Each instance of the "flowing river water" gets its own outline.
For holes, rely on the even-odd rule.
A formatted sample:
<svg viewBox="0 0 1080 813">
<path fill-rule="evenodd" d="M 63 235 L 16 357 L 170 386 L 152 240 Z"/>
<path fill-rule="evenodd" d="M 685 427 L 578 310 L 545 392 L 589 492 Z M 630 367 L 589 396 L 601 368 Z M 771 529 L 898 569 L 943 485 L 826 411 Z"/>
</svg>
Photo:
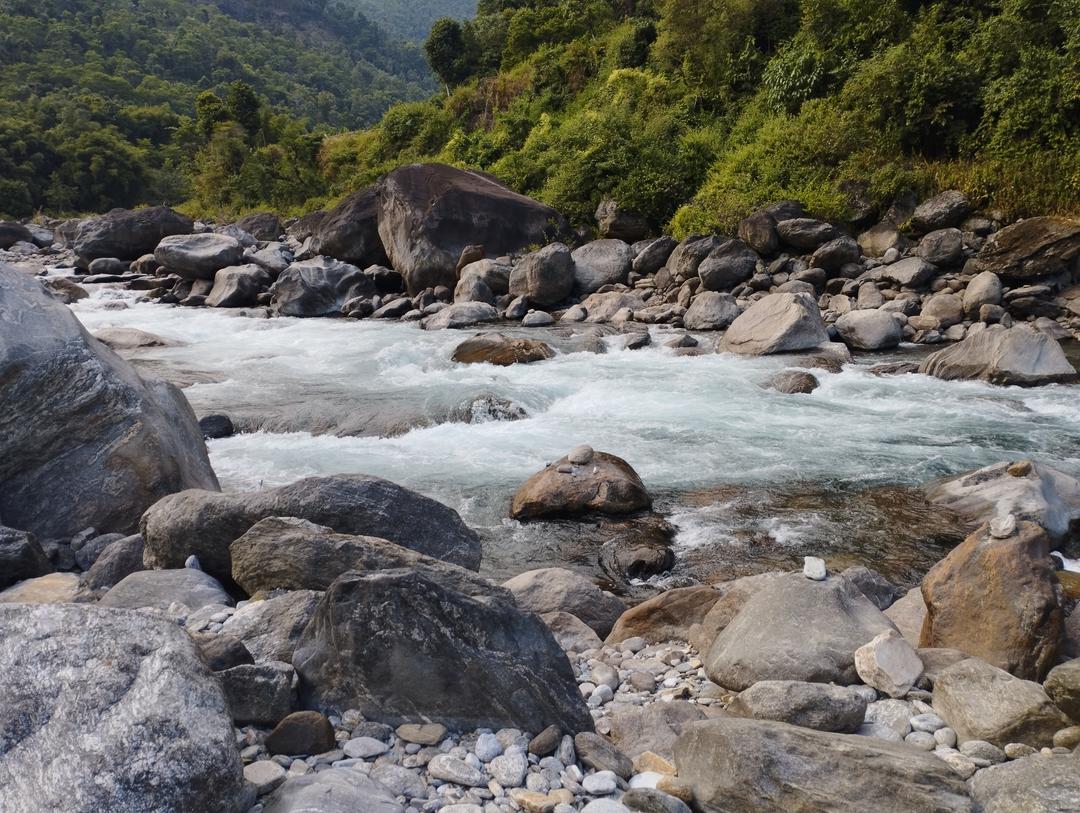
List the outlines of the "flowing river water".
<svg viewBox="0 0 1080 813">
<path fill-rule="evenodd" d="M 1080 387 L 1000 388 L 977 382 L 945 382 L 919 375 L 875 376 L 866 370 L 882 356 L 863 356 L 837 374 L 814 370 L 822 385 L 811 395 L 787 395 L 763 389 L 760 384 L 790 363 L 779 357 L 745 358 L 724 354 L 681 356 L 661 345 L 666 332 L 655 328 L 652 347 L 623 351 L 621 336 L 603 338 L 607 353 L 582 350 L 582 340 L 558 330 L 499 329 L 549 341 L 559 352 L 553 360 L 504 368 L 453 363 L 450 353 L 472 331 L 424 331 L 410 323 L 324 319 L 248 318 L 220 310 L 171 307 L 135 301 L 131 293 L 100 287 L 73 310 L 90 331 L 111 327 L 139 328 L 182 344 L 126 353 L 145 369 L 181 384 L 197 414 L 228 413 L 244 432 L 208 443 L 212 462 L 226 491 L 284 484 L 305 476 L 358 472 L 385 477 L 450 505 L 484 537 L 486 574 L 501 578 L 535 567 L 559 564 L 594 571 L 595 549 L 574 523 L 523 525 L 506 518 L 511 495 L 527 477 L 582 442 L 623 457 L 637 470 L 676 531 L 677 566 L 667 580 L 725 578 L 798 563 L 804 554 L 823 555 L 832 567 L 866 563 L 903 584 L 911 584 L 963 534 L 956 522 L 923 504 L 916 487 L 936 478 L 1011 458 L 1032 457 L 1080 476 Z M 120 299 L 129 307 L 110 309 Z"/>
</svg>

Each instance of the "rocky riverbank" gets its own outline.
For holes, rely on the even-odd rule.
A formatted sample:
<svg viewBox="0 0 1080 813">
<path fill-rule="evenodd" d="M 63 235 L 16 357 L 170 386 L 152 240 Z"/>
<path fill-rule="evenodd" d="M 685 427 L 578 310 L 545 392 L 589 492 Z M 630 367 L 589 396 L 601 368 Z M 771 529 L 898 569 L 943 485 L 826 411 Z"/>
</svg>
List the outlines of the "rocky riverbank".
<svg viewBox="0 0 1080 813">
<path fill-rule="evenodd" d="M 945 347 L 875 369 L 884 377 L 917 371 L 939 380 L 978 379 L 993 385 L 1069 387 L 1077 375 L 1058 341 L 1075 334 L 1080 226 L 1051 218 L 1001 225 L 952 193 L 895 212 L 853 237 L 784 203 L 748 217 L 736 238 L 644 239 L 633 216 L 602 206 L 599 241 L 575 241 L 559 215 L 480 176 L 440 166 L 404 168 L 332 211 L 286 225 L 263 215 L 215 229 L 159 207 L 44 229 L 4 223 L 5 248 L 23 267 L 0 265 L 0 679 L 0 808 L 6 811 L 378 811 L 388 813 L 681 813 L 685 811 L 1069 811 L 1080 805 L 1080 577 L 1075 571 L 1080 481 L 1045 461 L 1015 455 L 899 493 L 864 493 L 856 507 L 884 527 L 875 544 L 902 547 L 893 580 L 849 557 L 841 567 L 791 554 L 744 577 L 661 581 L 677 559 L 665 503 L 620 449 L 576 445 L 520 478 L 499 517 L 542 536 L 557 526 L 586 542 L 607 576 L 599 581 L 561 566 L 537 568 L 525 552 L 509 580 L 482 575 L 498 529 L 479 534 L 454 508 L 389 480 L 361 473 L 313 476 L 239 492 L 221 492 L 203 437 L 230 433 L 228 416 L 197 416 L 178 388 L 144 375 L 117 354 L 177 341 L 125 328 L 90 336 L 66 306 L 95 285 L 125 286 L 161 304 L 229 309 L 243 317 L 322 316 L 413 321 L 430 330 L 490 322 L 512 332 L 461 336 L 448 363 L 483 370 L 553 365 L 560 354 L 541 329 L 576 331 L 577 353 L 618 341 L 628 354 L 661 336 L 688 366 L 720 353 L 787 356 L 790 366 L 769 383 L 776 398 L 803 398 L 858 354 L 912 343 Z M 809 510 L 815 498 L 792 492 L 784 511 Z M 66 260 L 82 274 L 55 273 Z"/>
</svg>

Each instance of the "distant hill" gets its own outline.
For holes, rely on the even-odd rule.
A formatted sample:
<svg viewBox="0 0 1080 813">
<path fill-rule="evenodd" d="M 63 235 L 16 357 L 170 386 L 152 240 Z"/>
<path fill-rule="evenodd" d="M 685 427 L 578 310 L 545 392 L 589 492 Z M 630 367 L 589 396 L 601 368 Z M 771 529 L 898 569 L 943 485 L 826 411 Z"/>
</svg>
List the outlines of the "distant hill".
<svg viewBox="0 0 1080 813">
<path fill-rule="evenodd" d="M 376 23 L 389 33 L 410 42 L 418 43 L 423 41 L 427 35 L 433 22 L 442 17 L 458 19 L 470 18 L 476 14 L 477 0 L 347 0 L 352 3 L 369 19 Z"/>
</svg>

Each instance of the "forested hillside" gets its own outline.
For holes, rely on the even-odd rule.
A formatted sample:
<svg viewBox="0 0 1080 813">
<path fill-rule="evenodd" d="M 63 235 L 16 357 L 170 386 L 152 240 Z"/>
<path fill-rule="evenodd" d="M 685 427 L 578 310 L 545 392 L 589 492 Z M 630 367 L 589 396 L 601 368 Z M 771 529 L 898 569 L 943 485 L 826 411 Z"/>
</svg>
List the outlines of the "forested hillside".
<svg viewBox="0 0 1080 813">
<path fill-rule="evenodd" d="M 348 0 L 368 18 L 390 34 L 411 42 L 422 42 L 426 37 L 434 21 L 442 17 L 461 18 L 471 18 L 476 12 L 476 0 Z"/>
<path fill-rule="evenodd" d="M 203 139 L 192 121 L 198 95 L 211 90 L 224 99 L 232 82 L 242 81 L 277 110 L 334 128 L 359 128 L 376 122 L 391 102 L 426 97 L 435 86 L 420 51 L 384 33 L 349 4 L 324 0 L 207 0 L 0 0 L 0 213 L 21 216 L 36 211 L 88 211 L 141 202 L 178 201 L 192 194 L 187 179 L 192 157 Z"/>
<path fill-rule="evenodd" d="M 373 130 L 330 138 L 321 150 L 329 192 L 340 194 L 403 162 L 433 158 L 489 171 L 585 223 L 601 198 L 611 196 L 645 214 L 655 227 L 671 226 L 678 234 L 727 227 L 762 202 L 796 197 L 824 216 L 867 218 L 902 191 L 959 186 L 977 201 L 1013 215 L 1080 210 L 1080 2 L 1068 0 L 512 0 L 482 0 L 474 22 L 437 22 L 426 48 L 450 95 L 397 106 Z"/>
</svg>

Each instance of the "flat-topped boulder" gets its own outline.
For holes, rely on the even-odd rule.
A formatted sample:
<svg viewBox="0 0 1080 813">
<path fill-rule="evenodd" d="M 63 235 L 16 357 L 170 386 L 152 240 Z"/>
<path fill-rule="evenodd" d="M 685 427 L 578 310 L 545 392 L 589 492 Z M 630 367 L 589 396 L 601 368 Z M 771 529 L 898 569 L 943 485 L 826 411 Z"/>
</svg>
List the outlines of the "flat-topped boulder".
<svg viewBox="0 0 1080 813">
<path fill-rule="evenodd" d="M 191 280 L 213 280 L 216 272 L 223 268 L 240 264 L 243 256 L 243 247 L 239 241 L 231 236 L 212 233 L 165 236 L 154 249 L 154 256 L 157 262 L 170 272 Z"/>
<path fill-rule="evenodd" d="M 104 215 L 86 220 L 78 224 L 72 243 L 75 252 L 86 265 L 97 258 L 114 258 L 127 261 L 133 261 L 146 254 L 153 253 L 162 239 L 174 235 L 187 235 L 192 232 L 194 225 L 191 219 L 164 206 L 132 210 L 115 209 Z"/>
<path fill-rule="evenodd" d="M 233 600 L 218 581 L 208 574 L 192 568 L 181 568 L 170 570 L 150 570 L 135 572 L 125 577 L 105 593 L 100 600 L 101 606 L 125 609 L 141 609 L 150 608 L 166 610 L 176 602 L 194 611 L 207 606 L 232 604 Z"/>
<path fill-rule="evenodd" d="M 1080 809 L 1080 773 L 1077 754 L 1048 756 L 1040 754 L 979 770 L 972 778 L 970 785 L 972 798 L 983 813 L 1061 813 Z"/>
<path fill-rule="evenodd" d="M 768 295 L 754 303 L 731 323 L 719 346 L 719 350 L 746 355 L 763 355 L 804 351 L 819 348 L 830 340 L 816 302 L 813 297 L 805 293 L 778 293 Z"/>
<path fill-rule="evenodd" d="M 549 244 L 568 232 L 566 221 L 554 209 L 513 191 L 489 174 L 438 164 L 416 164 L 397 168 L 380 181 L 378 231 L 392 266 L 403 276 L 410 296 L 426 288 L 444 285 L 452 289 L 456 282 L 457 264 L 464 248 L 471 245 L 481 245 L 489 257 L 511 254 L 531 246 Z"/>
<path fill-rule="evenodd" d="M 272 282 L 270 274 L 258 264 L 250 263 L 245 265 L 225 267 L 214 273 L 214 285 L 206 300 L 206 306 L 228 308 L 251 307 L 256 304 L 258 296 L 267 290 Z"/>
<path fill-rule="evenodd" d="M 740 717 L 777 721 L 817 730 L 844 733 L 855 733 L 863 723 L 867 705 L 865 697 L 856 690 L 848 687 L 798 681 L 768 680 L 758 682 L 738 694 L 725 710 L 729 714 Z"/>
<path fill-rule="evenodd" d="M 144 560 L 150 568 L 181 567 L 189 555 L 196 555 L 205 570 L 220 579 L 231 580 L 230 544 L 266 517 L 295 517 L 334 529 L 340 533 L 377 537 L 473 570 L 479 568 L 481 549 L 478 536 L 465 525 L 456 512 L 442 504 L 389 481 L 365 475 L 338 475 L 330 477 L 306 478 L 286 486 L 245 493 L 225 494 L 192 489 L 164 498 L 147 510 L 141 522 L 145 546 Z"/>
<path fill-rule="evenodd" d="M 851 311 L 840 316 L 835 323 L 841 339 L 854 350 L 875 351 L 895 348 L 903 339 L 903 331 L 899 320 L 888 312 L 874 309 Z"/>
<path fill-rule="evenodd" d="M 1054 217 L 1032 217 L 1007 226 L 989 237 L 972 262 L 972 272 L 992 272 L 1004 279 L 1015 282 L 1025 281 L 1060 274 L 1067 271 L 1070 263 L 1080 255 L 1080 220 Z"/>
<path fill-rule="evenodd" d="M 512 727 L 538 732 L 553 724 L 568 732 L 591 730 L 592 720 L 578 689 L 568 660 L 542 619 L 495 597 L 471 598 L 410 570 L 400 569 L 342 575 L 331 585 L 299 643 L 293 659 L 299 678 L 303 705 L 326 712 L 357 708 L 369 719 L 394 725 L 420 720 L 441 723 L 454 730 Z"/>
<path fill-rule="evenodd" d="M 530 478 L 518 489 L 512 500 L 510 514 L 514 519 L 531 519 L 545 517 L 574 516 L 589 512 L 608 514 L 627 514 L 651 508 L 651 499 L 639 476 L 625 460 L 605 452 L 594 452 L 590 447 L 580 447 L 569 454 L 555 461 Z"/>
<path fill-rule="evenodd" d="M 1075 381 L 1078 373 L 1067 359 L 1058 341 L 1052 337 L 1023 325 L 1010 328 L 995 325 L 978 333 L 970 334 L 962 341 L 934 353 L 921 363 L 919 372 L 947 380 L 980 380 L 999 385 L 1034 386 Z"/>
<path fill-rule="evenodd" d="M 741 311 L 734 297 L 730 294 L 711 291 L 703 291 L 694 297 L 689 307 L 683 317 L 683 324 L 689 330 L 724 330 L 738 317 Z"/>
<path fill-rule="evenodd" d="M 6 524 L 33 532 L 43 538 L 72 536 L 91 526 L 105 533 L 134 531 L 142 512 L 161 497 L 188 488 L 218 489 L 194 413 L 183 394 L 168 382 L 145 377 L 103 344 L 91 338 L 69 309 L 46 294 L 36 279 L 0 263 L 0 400 L 0 516 Z"/>
<path fill-rule="evenodd" d="M 84 813 L 88 811 L 139 811 L 231 813 L 243 807 L 241 763 L 221 686 L 208 670 L 188 634 L 175 623 L 143 613 L 77 604 L 59 605 L 0 605 L 0 691 L 5 701 L 0 716 L 0 809 Z"/>
</svg>

